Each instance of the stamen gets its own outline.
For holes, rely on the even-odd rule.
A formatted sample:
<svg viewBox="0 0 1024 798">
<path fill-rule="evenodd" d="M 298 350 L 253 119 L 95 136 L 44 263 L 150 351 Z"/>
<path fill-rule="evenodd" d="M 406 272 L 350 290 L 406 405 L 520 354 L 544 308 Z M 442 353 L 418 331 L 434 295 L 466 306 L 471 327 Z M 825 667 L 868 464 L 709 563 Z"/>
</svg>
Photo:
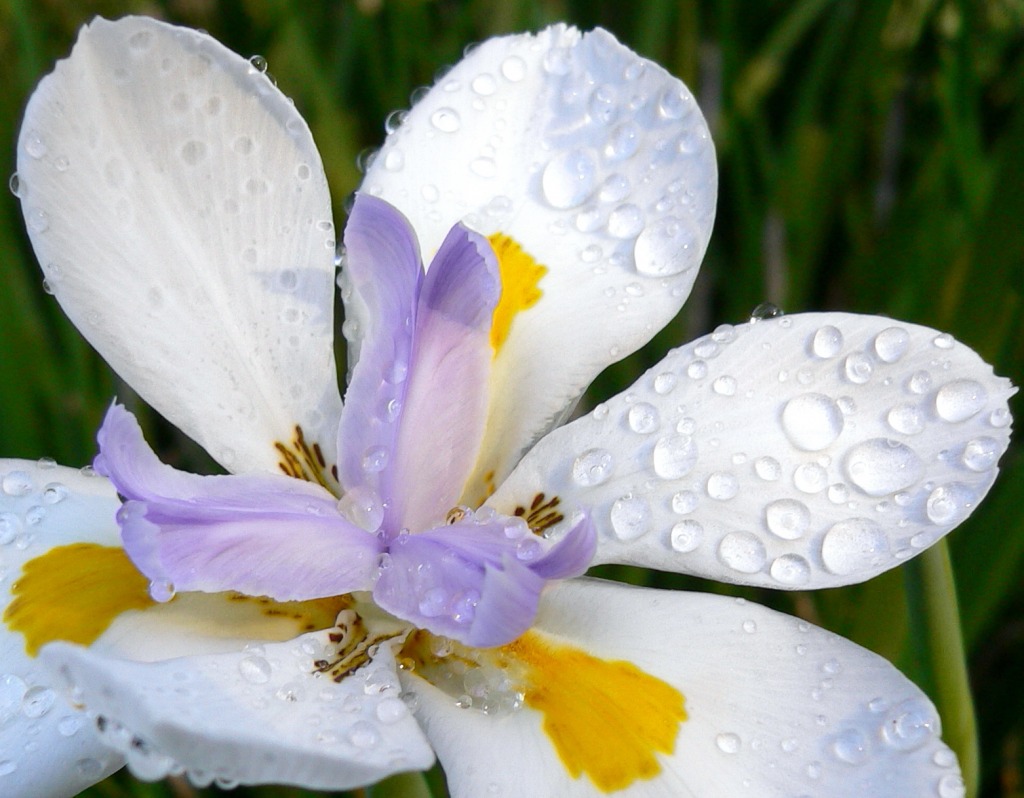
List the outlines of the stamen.
<svg viewBox="0 0 1024 798">
<path fill-rule="evenodd" d="M 337 470 L 336 464 L 331 464 L 329 469 L 319 442 L 306 442 L 303 428 L 296 424 L 291 442 L 287 444 L 277 441 L 273 445 L 282 458 L 277 463 L 282 472 L 288 476 L 318 484 L 336 494 Z"/>
</svg>

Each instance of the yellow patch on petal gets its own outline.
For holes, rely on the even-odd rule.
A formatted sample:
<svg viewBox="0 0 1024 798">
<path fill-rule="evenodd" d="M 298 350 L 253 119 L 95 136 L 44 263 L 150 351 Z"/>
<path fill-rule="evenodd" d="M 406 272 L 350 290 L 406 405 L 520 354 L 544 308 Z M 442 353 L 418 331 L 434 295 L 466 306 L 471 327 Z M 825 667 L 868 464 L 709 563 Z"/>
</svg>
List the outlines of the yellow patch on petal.
<svg viewBox="0 0 1024 798">
<path fill-rule="evenodd" d="M 77 543 L 54 548 L 24 564 L 22 574 L 12 586 L 12 600 L 2 618 L 9 629 L 24 635 L 27 654 L 34 657 L 43 645 L 58 640 L 88 645 L 95 641 L 120 614 L 128 610 L 145 608 L 154 604 L 148 593 L 149 580 L 138 571 L 122 549 L 91 543 Z"/>
<path fill-rule="evenodd" d="M 496 355 L 508 337 L 513 320 L 518 313 L 535 305 L 543 295 L 538 285 L 548 270 L 546 266 L 539 264 L 513 239 L 503 233 L 496 233 L 488 237 L 498 261 L 502 289 L 500 298 L 493 314 L 490 339 Z"/>
<path fill-rule="evenodd" d="M 12 586 L 12 600 L 2 617 L 9 630 L 24 635 L 26 652 L 34 657 L 45 644 L 60 640 L 88 646 L 100 638 L 122 614 L 132 610 L 149 610 L 160 612 L 181 601 L 196 605 L 181 608 L 187 612 L 193 609 L 214 630 L 220 619 L 229 619 L 239 633 L 244 633 L 243 625 L 250 622 L 242 614 L 226 615 L 214 611 L 213 601 L 226 599 L 230 605 L 252 607 L 254 616 L 286 621 L 287 639 L 300 633 L 332 627 L 339 612 L 352 604 L 347 596 L 305 601 L 280 602 L 264 597 L 254 597 L 233 593 L 211 595 L 192 593 L 181 594 L 167 603 L 156 603 L 149 595 L 149 580 L 137 570 L 123 549 L 91 543 L 78 543 L 54 548 L 24 564 L 21 575 Z"/>
<path fill-rule="evenodd" d="M 640 780 L 653 778 L 662 771 L 656 753 L 672 754 L 680 725 L 687 719 L 682 692 L 629 662 L 603 660 L 573 647 L 547 640 L 537 632 L 529 632 L 500 650 L 525 665 L 525 704 L 544 715 L 543 727 L 567 770 L 576 779 L 584 772 L 597 788 L 607 793 L 623 789 Z"/>
</svg>

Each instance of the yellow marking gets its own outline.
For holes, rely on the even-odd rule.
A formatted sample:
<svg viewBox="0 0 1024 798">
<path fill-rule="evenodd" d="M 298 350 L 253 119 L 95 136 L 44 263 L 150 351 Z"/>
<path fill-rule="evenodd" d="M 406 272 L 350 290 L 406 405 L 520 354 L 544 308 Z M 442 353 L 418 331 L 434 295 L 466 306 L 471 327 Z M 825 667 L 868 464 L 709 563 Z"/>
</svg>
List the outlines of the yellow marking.
<svg viewBox="0 0 1024 798">
<path fill-rule="evenodd" d="M 21 576 L 12 587 L 12 600 L 2 617 L 8 628 L 24 635 L 27 654 L 34 657 L 43 645 L 59 639 L 88 646 L 99 638 L 117 616 L 128 610 L 146 608 L 154 604 L 148 593 L 149 580 L 138 571 L 122 549 L 91 543 L 76 543 L 55 548 L 25 563 Z"/>
<path fill-rule="evenodd" d="M 34 657 L 45 644 L 59 640 L 88 646 L 95 642 L 121 614 L 131 610 L 159 609 L 163 605 L 153 601 L 148 593 L 149 580 L 138 571 L 123 549 L 91 543 L 77 543 L 55 548 L 25 563 L 21 575 L 12 586 L 12 599 L 2 618 L 9 629 L 24 636 L 26 653 Z M 282 617 L 292 620 L 299 631 L 311 631 L 333 627 L 338 613 L 352 602 L 348 597 L 342 597 L 290 602 L 277 602 L 265 597 L 253 597 L 235 593 L 222 594 L 229 601 L 256 603 L 259 612 L 268 617 Z"/>
<path fill-rule="evenodd" d="M 662 771 L 656 753 L 672 754 L 680 724 L 687 719 L 683 695 L 672 686 L 625 661 L 606 661 L 569 646 L 548 641 L 536 632 L 529 632 L 501 649 L 526 665 L 525 703 L 544 714 L 543 727 L 567 770 L 576 779 L 584 772 L 599 790 L 607 793 L 623 789 L 639 780 L 653 778 Z"/>
<path fill-rule="evenodd" d="M 496 233 L 488 237 L 498 261 L 502 288 L 500 298 L 493 314 L 490 339 L 496 354 L 507 339 L 514 319 L 519 312 L 534 306 L 543 294 L 538 285 L 548 270 L 546 266 L 539 264 L 513 239 L 501 233 Z"/>
</svg>

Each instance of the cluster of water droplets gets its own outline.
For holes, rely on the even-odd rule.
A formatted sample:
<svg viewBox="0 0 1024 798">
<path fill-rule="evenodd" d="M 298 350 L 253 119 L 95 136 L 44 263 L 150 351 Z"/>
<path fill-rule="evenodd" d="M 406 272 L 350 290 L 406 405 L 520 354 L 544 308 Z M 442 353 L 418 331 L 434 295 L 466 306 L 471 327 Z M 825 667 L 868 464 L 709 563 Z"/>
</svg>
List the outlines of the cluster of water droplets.
<svg viewBox="0 0 1024 798">
<path fill-rule="evenodd" d="M 604 512 L 610 541 L 675 552 L 700 573 L 724 564 L 741 581 L 795 588 L 807 584 L 815 574 L 837 583 L 850 576 L 879 570 L 926 547 L 967 516 L 993 481 L 998 458 L 1006 446 L 1010 418 L 1005 406 L 1010 384 L 992 379 L 979 359 L 951 338 L 923 329 L 846 316 L 831 324 L 830 317 L 784 316 L 767 312 L 747 325 L 723 327 L 669 356 L 626 393 L 594 409 L 583 440 L 598 444 L 579 449 L 565 467 L 566 491 Z"/>
<path fill-rule="evenodd" d="M 9 546 L 23 554 L 17 555 L 19 559 L 26 556 L 37 539 L 38 530 L 56 506 L 65 501 L 69 494 L 69 488 L 58 478 L 56 461 L 49 458 L 41 458 L 33 468 L 14 468 L 0 472 L 0 548 Z M 0 560 L 0 584 L 17 575 L 8 572 Z M 90 468 L 82 469 L 82 475 L 93 476 L 95 472 Z"/>
<path fill-rule="evenodd" d="M 479 51 L 490 56 L 473 64 L 460 64 L 440 78 L 435 88 L 412 111 L 396 111 L 387 118 L 388 141 L 367 167 L 366 190 L 398 201 L 404 198 L 433 221 L 452 223 L 430 207 L 448 194 L 471 213 L 463 221 L 481 231 L 504 230 L 514 220 L 542 233 L 552 247 L 569 232 L 577 262 L 602 275 L 612 267 L 634 273 L 633 292 L 644 292 L 643 277 L 669 280 L 681 292 L 688 290 L 693 273 L 706 247 L 714 204 L 715 176 L 713 149 L 704 120 L 690 92 L 655 65 L 641 60 L 599 30 L 577 41 L 574 33 L 552 28 L 533 41 L 525 37 L 487 42 Z M 411 168 L 412 157 L 447 161 L 449 149 L 452 161 L 465 165 L 446 186 L 423 178 L 424 168 Z M 538 104 L 548 116 L 544 130 L 531 129 Z M 620 294 L 615 303 L 627 305 L 631 295 L 617 283 L 608 287 Z M 526 206 L 509 198 L 526 196 Z"/>
</svg>

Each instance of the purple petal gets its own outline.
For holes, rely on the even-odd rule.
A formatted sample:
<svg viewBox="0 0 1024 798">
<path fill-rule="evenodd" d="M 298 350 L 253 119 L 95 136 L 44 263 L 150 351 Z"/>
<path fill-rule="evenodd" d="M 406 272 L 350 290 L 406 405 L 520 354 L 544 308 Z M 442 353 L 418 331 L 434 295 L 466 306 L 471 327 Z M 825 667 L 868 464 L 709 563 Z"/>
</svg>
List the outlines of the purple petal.
<svg viewBox="0 0 1024 798">
<path fill-rule="evenodd" d="M 373 593 L 375 601 L 383 609 L 422 628 L 479 647 L 499 646 L 516 638 L 530 627 L 536 614 L 540 594 L 548 574 L 576 574 L 584 571 L 593 551 L 595 536 L 592 526 L 585 518 L 558 544 L 545 553 L 547 542 L 531 534 L 521 520 L 479 512 L 475 516 L 418 534 L 404 534 L 393 539 Z"/>
<path fill-rule="evenodd" d="M 414 233 L 404 216 L 388 204 L 369 195 L 358 194 L 343 235 L 348 258 L 345 273 L 353 292 L 351 301 L 364 303 L 368 328 L 362 332 L 358 359 L 346 394 L 338 434 L 339 480 L 346 492 L 363 486 L 371 488 L 386 502 L 391 494 L 391 466 L 396 460 L 395 445 L 411 367 L 417 301 L 423 277 L 423 270 Z"/>
<path fill-rule="evenodd" d="M 488 385 L 493 352 L 489 339 L 492 316 L 501 291 L 496 258 L 490 244 L 481 236 L 457 224 L 449 233 L 428 270 L 418 304 L 413 360 L 392 476 L 394 517 L 398 526 L 417 531 L 438 523 L 450 508 L 458 503 L 476 458 L 483 435 L 488 403 Z"/>
<path fill-rule="evenodd" d="M 200 476 L 178 471 L 160 462 L 145 442 L 135 417 L 120 405 L 112 405 L 98 434 L 101 453 L 96 460 L 96 469 L 110 478 L 126 502 L 118 516 L 125 548 L 137 567 L 151 580 L 171 582 L 176 590 L 214 592 L 230 590 L 282 600 L 299 600 L 338 595 L 372 587 L 383 542 L 340 516 L 335 498 L 320 486 L 283 476 L 268 474 Z"/>
</svg>

